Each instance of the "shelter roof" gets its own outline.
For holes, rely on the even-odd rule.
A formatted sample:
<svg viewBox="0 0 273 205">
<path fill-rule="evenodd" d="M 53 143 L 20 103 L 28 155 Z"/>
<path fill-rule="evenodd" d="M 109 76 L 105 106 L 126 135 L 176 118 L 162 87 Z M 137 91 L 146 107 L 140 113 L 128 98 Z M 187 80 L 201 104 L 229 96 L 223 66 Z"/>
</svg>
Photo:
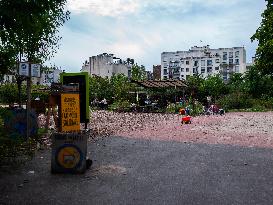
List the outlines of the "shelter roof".
<svg viewBox="0 0 273 205">
<path fill-rule="evenodd" d="M 174 87 L 187 87 L 187 86 L 184 80 L 173 79 L 170 79 L 166 80 L 151 80 L 137 81 L 133 80 L 130 82 L 136 83 L 141 86 L 148 88 L 157 88 Z"/>
</svg>

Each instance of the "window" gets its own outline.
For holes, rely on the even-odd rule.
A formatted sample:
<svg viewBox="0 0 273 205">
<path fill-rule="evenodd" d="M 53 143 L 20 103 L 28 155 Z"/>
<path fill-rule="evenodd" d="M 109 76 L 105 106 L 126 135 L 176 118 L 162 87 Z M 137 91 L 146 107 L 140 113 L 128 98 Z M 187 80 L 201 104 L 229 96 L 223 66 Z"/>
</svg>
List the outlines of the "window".
<svg viewBox="0 0 273 205">
<path fill-rule="evenodd" d="M 197 73 L 197 69 L 195 68 L 193 68 L 193 73 Z"/>
<path fill-rule="evenodd" d="M 186 61 L 186 65 L 189 65 L 189 61 Z"/>
<path fill-rule="evenodd" d="M 186 68 L 186 72 L 189 72 L 189 68 Z"/>
<path fill-rule="evenodd" d="M 223 52 L 223 60 L 227 60 L 227 52 Z"/>
<path fill-rule="evenodd" d="M 201 67 L 201 73 L 205 73 L 205 67 Z"/>
<path fill-rule="evenodd" d="M 219 66 L 218 66 L 214 68 L 216 69 L 214 70 L 218 71 L 219 70 Z"/>
<path fill-rule="evenodd" d="M 235 72 L 238 73 L 239 73 L 239 66 L 237 64 L 235 67 Z"/>
<path fill-rule="evenodd" d="M 233 59 L 229 59 L 229 64 L 233 64 Z"/>
<path fill-rule="evenodd" d="M 174 68 L 174 72 L 173 70 L 174 73 L 179 73 L 180 69 L 178 68 Z"/>
<path fill-rule="evenodd" d="M 239 65 L 239 59 L 235 59 L 235 64 L 238 65 Z"/>
<path fill-rule="evenodd" d="M 164 69 L 164 75 L 165 75 L 169 74 L 167 73 L 167 69 Z"/>
<path fill-rule="evenodd" d="M 181 78 L 184 78 L 184 75 L 181 75 Z"/>
<path fill-rule="evenodd" d="M 205 60 L 201 60 L 201 66 L 205 66 Z"/>
<path fill-rule="evenodd" d="M 181 72 L 184 72 L 184 68 L 181 68 Z"/>
<path fill-rule="evenodd" d="M 229 52 L 229 58 L 233 58 L 233 52 Z"/>
<path fill-rule="evenodd" d="M 186 80 L 188 80 L 190 76 L 191 75 L 186 75 Z"/>
<path fill-rule="evenodd" d="M 215 59 L 215 63 L 220 63 L 220 59 Z"/>
<path fill-rule="evenodd" d="M 198 66 L 198 61 L 194 61 L 194 66 Z"/>
<path fill-rule="evenodd" d="M 236 51 L 235 53 L 235 57 L 238 58 L 239 56 L 239 51 Z"/>
<path fill-rule="evenodd" d="M 212 60 L 207 60 L 207 66 L 211 66 L 212 64 Z"/>
<path fill-rule="evenodd" d="M 184 62 L 185 61 L 181 60 L 181 64 L 184 64 Z"/>
<path fill-rule="evenodd" d="M 212 71 L 212 67 L 207 67 L 207 73 L 211 73 Z"/>
</svg>

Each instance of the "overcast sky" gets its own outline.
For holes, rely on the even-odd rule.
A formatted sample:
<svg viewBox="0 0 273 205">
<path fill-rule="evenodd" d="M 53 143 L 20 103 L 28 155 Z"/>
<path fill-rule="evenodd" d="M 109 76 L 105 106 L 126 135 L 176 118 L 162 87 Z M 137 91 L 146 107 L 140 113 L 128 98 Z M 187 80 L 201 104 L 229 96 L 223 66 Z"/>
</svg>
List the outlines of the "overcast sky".
<svg viewBox="0 0 273 205">
<path fill-rule="evenodd" d="M 255 51 L 257 46 L 257 42 L 251 43 L 250 38 L 255 32 L 261 21 L 261 14 L 266 6 L 265 1 L 261 0 L 68 0 L 67 8 L 71 13 L 70 19 L 60 30 L 60 34 L 62 38 L 58 52 L 47 64 L 55 65 L 64 69 L 68 72 L 79 72 L 83 63 L 88 57 L 97 55 L 103 53 L 112 53 L 116 56 L 126 60 L 126 58 L 134 58 L 136 63 L 144 65 L 147 70 L 152 70 L 152 65 L 160 64 L 161 53 L 165 51 L 178 51 L 189 50 L 191 46 L 199 46 L 208 45 L 212 48 L 245 46 L 247 54 L 247 62 L 251 61 L 251 57 L 255 55 Z"/>
</svg>

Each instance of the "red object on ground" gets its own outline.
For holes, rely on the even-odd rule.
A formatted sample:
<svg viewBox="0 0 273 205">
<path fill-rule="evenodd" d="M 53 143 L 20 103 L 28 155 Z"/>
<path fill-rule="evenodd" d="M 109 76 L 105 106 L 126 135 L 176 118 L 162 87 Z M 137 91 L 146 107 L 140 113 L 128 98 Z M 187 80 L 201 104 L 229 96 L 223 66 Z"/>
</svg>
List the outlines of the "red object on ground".
<svg viewBox="0 0 273 205">
<path fill-rule="evenodd" d="M 191 116 L 184 116 L 186 117 L 182 117 L 182 122 L 181 120 L 182 125 L 184 122 L 186 124 L 191 123 Z"/>
</svg>

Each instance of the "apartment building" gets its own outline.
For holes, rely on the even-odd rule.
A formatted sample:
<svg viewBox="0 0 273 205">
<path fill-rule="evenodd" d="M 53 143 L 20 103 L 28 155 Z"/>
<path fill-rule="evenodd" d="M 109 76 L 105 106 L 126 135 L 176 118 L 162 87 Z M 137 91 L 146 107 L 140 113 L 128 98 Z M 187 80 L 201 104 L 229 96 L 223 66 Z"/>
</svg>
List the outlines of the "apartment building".
<svg viewBox="0 0 273 205">
<path fill-rule="evenodd" d="M 171 78 L 176 79 L 186 79 L 190 76 L 197 74 L 201 74 L 204 78 L 210 75 L 220 74 L 224 80 L 228 80 L 232 73 L 242 73 L 246 72 L 246 52 L 244 47 L 221 48 L 215 49 L 211 49 L 208 44 L 207 46 L 197 47 L 198 46 L 191 47 L 191 49 L 187 51 L 167 52 L 163 52 L 161 55 L 161 79 L 167 79 Z"/>
<path fill-rule="evenodd" d="M 120 58 L 114 57 L 114 54 L 110 54 L 105 53 L 95 56 L 89 57 L 89 61 L 85 61 L 85 62 L 82 67 L 81 71 L 83 72 L 87 72 L 90 74 L 88 75 L 93 75 L 110 78 L 112 75 L 117 74 L 123 74 L 128 77 L 131 77 L 131 69 L 133 62 L 134 61 L 124 61 Z M 129 59 L 132 60 L 134 59 Z"/>
</svg>

